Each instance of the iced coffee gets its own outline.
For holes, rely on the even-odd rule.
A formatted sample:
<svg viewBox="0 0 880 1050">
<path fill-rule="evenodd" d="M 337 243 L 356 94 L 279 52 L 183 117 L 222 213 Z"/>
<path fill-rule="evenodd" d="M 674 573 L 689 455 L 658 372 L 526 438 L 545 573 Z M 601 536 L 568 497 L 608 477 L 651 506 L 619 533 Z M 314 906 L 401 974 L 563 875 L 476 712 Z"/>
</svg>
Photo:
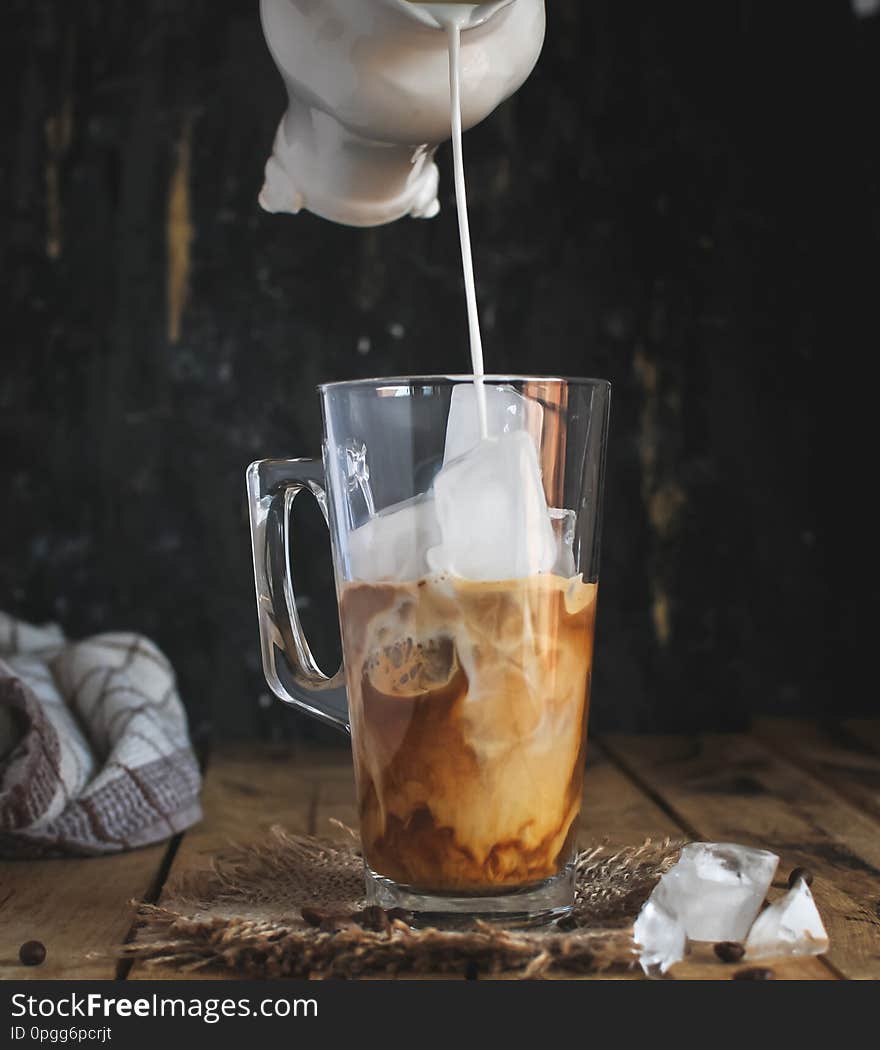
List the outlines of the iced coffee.
<svg viewBox="0 0 880 1050">
<path fill-rule="evenodd" d="M 345 629 L 346 664 L 364 856 L 372 871 L 401 885 L 436 892 L 487 892 L 527 886 L 557 874 L 570 858 L 581 796 L 596 598 L 596 586 L 550 573 L 500 582 L 474 582 L 442 574 L 397 584 L 350 583 L 342 592 L 341 614 Z"/>
<path fill-rule="evenodd" d="M 471 386 L 456 388 L 451 404 L 443 463 L 428 492 L 385 509 L 347 536 L 348 573 L 339 594 L 362 841 L 367 864 L 376 875 L 421 892 L 491 894 L 536 884 L 559 873 L 571 855 L 581 795 L 597 589 L 575 571 L 576 512 L 549 506 L 538 457 L 543 430 L 540 405 L 504 387 L 486 387 L 483 424 L 477 414 L 477 391 Z"/>
</svg>

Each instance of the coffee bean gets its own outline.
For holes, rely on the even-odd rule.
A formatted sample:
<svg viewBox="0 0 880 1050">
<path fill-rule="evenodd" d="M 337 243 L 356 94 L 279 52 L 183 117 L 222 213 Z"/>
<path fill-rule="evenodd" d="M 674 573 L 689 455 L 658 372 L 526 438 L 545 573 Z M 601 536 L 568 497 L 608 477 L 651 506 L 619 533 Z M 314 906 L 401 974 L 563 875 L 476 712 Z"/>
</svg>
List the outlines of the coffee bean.
<svg viewBox="0 0 880 1050">
<path fill-rule="evenodd" d="M 734 980 L 775 980 L 775 975 L 772 969 L 759 967 L 753 967 L 736 972 L 733 976 Z"/>
<path fill-rule="evenodd" d="M 729 963 L 734 963 L 739 961 L 743 958 L 745 951 L 743 945 L 737 942 L 726 941 L 714 944 L 714 951 L 716 955 L 722 962 Z"/>
<path fill-rule="evenodd" d="M 306 924 L 313 927 L 320 927 L 326 917 L 326 913 L 322 912 L 318 909 L 310 907 L 303 907 L 301 910 L 302 917 Z"/>
<path fill-rule="evenodd" d="M 803 879 L 807 886 L 811 886 L 813 882 L 813 875 L 811 871 L 804 867 L 795 867 L 789 876 L 788 883 L 789 888 L 793 888 L 800 879 Z"/>
<path fill-rule="evenodd" d="M 19 950 L 19 958 L 21 963 L 26 966 L 37 966 L 43 963 L 46 957 L 46 948 L 42 942 L 35 940 L 31 940 L 22 944 Z"/>
<path fill-rule="evenodd" d="M 369 905 L 360 911 L 352 915 L 351 919 L 366 929 L 376 932 L 384 932 L 390 929 L 390 922 L 388 913 L 378 905 Z"/>
</svg>

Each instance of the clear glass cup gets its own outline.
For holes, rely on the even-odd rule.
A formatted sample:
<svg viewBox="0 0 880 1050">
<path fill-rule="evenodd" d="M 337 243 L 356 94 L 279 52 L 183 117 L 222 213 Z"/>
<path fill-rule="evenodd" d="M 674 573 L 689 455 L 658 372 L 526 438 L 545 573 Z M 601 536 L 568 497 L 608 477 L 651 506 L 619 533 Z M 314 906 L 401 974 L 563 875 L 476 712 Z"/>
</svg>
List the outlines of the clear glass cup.
<svg viewBox="0 0 880 1050">
<path fill-rule="evenodd" d="M 581 798 L 593 649 L 610 385 L 602 380 L 514 376 L 430 376 L 331 383 L 320 387 L 324 424 L 323 464 L 313 460 L 264 460 L 250 465 L 247 476 L 262 654 L 267 683 L 282 700 L 351 733 L 369 902 L 404 908 L 419 922 L 451 923 L 458 917 L 537 923 L 559 918 L 573 907 L 573 850 Z M 290 559 L 309 555 L 291 548 L 290 516 L 296 496 L 307 488 L 317 500 L 330 526 L 344 664 L 332 677 L 318 668 L 297 615 Z"/>
</svg>

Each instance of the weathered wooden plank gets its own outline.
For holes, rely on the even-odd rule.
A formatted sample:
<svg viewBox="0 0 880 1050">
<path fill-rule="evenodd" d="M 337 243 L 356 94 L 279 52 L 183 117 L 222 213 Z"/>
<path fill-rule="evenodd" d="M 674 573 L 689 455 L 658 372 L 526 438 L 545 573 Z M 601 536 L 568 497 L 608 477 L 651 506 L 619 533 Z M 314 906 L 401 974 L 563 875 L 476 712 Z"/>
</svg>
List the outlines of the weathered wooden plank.
<svg viewBox="0 0 880 1050">
<path fill-rule="evenodd" d="M 4 862 L 0 866 L 0 979 L 113 979 L 117 974 L 117 961 L 111 950 L 125 939 L 132 921 L 131 899 L 146 899 L 154 891 L 169 845 L 161 844 L 143 849 L 106 857 L 36 861 Z M 34 967 L 23 967 L 18 960 L 19 945 L 31 939 L 41 941 L 48 951 L 44 964 Z"/>
<path fill-rule="evenodd" d="M 803 957 L 773 960 L 745 961 L 735 964 L 724 964 L 715 956 L 713 946 L 708 944 L 692 944 L 686 959 L 670 968 L 668 976 L 678 980 L 733 980 L 740 971 L 756 968 L 764 968 L 772 970 L 774 980 L 837 980 L 837 975 L 817 957 Z"/>
<path fill-rule="evenodd" d="M 770 847 L 781 855 L 780 878 L 784 880 L 792 866 L 807 865 L 817 876 L 813 889 L 832 941 L 827 958 L 844 977 L 873 978 L 880 976 L 880 918 L 877 907 L 880 896 L 880 839 L 875 822 L 808 773 L 772 753 L 757 741 L 738 735 L 708 735 L 700 737 L 610 737 L 604 743 L 625 767 L 651 791 L 665 799 L 672 812 L 704 838 Z"/>
<path fill-rule="evenodd" d="M 842 722 L 843 728 L 855 738 L 871 747 L 876 751 L 880 753 L 880 719 L 853 719 Z"/>
<path fill-rule="evenodd" d="M 304 752 L 299 759 L 298 770 L 312 789 L 314 802 L 310 832 L 320 836 L 344 840 L 350 837 L 335 821 L 355 831 L 358 827 L 355 780 L 351 753 L 348 747 L 314 749 Z"/>
<path fill-rule="evenodd" d="M 585 846 L 604 840 L 615 846 L 635 845 L 647 838 L 657 840 L 686 837 L 685 830 L 654 802 L 606 756 L 599 740 L 590 744 L 584 779 L 583 802 L 579 822 L 578 845 Z"/>
<path fill-rule="evenodd" d="M 837 980 L 836 974 L 819 959 L 809 957 L 757 962 L 742 962 L 738 964 L 724 964 L 715 955 L 712 946 L 707 944 L 693 944 L 686 959 L 672 967 L 662 980 L 732 980 L 738 972 L 754 967 L 766 967 L 772 970 L 774 980 Z M 556 981 L 565 980 L 587 981 L 606 980 L 648 980 L 637 965 L 631 969 L 613 970 L 605 972 L 574 977 L 570 974 L 554 973 L 543 979 Z M 479 980 L 516 980 L 515 975 L 480 975 Z"/>
<path fill-rule="evenodd" d="M 809 721 L 771 718 L 760 718 L 755 723 L 751 733 L 795 763 L 804 768 L 842 795 L 864 812 L 880 820 L 880 754 L 847 731 Z"/>
<path fill-rule="evenodd" d="M 575 981 L 579 982 L 612 980 L 617 981 L 638 981 L 646 979 L 640 970 L 636 969 L 611 970 L 599 973 L 580 975 L 574 975 L 566 973 L 551 973 L 546 975 L 540 979 L 556 982 L 563 981 Z M 517 974 L 503 973 L 501 974 L 492 974 L 478 975 L 476 979 L 480 981 L 512 981 L 523 980 Z"/>
<path fill-rule="evenodd" d="M 174 859 L 171 876 L 205 867 L 212 856 L 233 844 L 245 843 L 258 838 L 276 824 L 282 824 L 288 831 L 306 833 L 311 827 L 314 786 L 300 771 L 296 748 L 291 745 L 262 745 L 250 743 L 246 745 L 225 745 L 212 755 L 206 773 L 202 799 L 205 818 L 201 824 L 187 833 Z"/>
</svg>

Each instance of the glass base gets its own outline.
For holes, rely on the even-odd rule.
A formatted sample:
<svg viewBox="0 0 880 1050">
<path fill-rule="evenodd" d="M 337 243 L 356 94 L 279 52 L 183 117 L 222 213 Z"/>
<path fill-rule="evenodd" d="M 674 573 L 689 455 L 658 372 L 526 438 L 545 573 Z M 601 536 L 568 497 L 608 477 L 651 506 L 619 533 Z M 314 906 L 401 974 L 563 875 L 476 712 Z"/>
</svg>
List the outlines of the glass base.
<svg viewBox="0 0 880 1050">
<path fill-rule="evenodd" d="M 477 920 L 513 927 L 529 927 L 549 924 L 572 912 L 574 897 L 574 867 L 570 864 L 557 875 L 538 883 L 492 895 L 475 894 L 461 895 L 428 893 L 397 884 L 365 867 L 367 903 L 387 909 L 402 908 L 411 914 L 412 926 L 432 926 L 450 929 L 468 926 Z"/>
</svg>

